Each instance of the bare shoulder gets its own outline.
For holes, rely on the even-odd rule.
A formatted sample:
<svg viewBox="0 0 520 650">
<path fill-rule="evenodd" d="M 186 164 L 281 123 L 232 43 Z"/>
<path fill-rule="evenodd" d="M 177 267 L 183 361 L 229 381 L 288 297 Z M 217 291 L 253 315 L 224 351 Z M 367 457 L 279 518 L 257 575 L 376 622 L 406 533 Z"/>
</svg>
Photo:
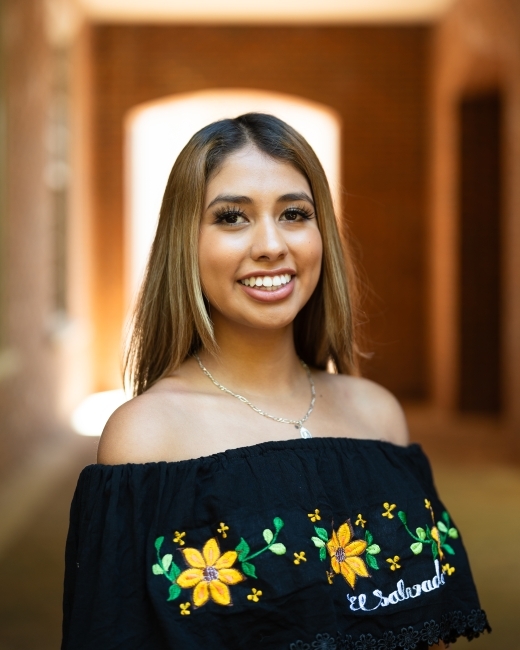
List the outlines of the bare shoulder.
<svg viewBox="0 0 520 650">
<path fill-rule="evenodd" d="M 149 391 L 130 400 L 118 408 L 110 417 L 103 431 L 98 449 L 98 463 L 110 465 L 129 463 L 138 463 L 153 462 L 164 457 L 164 450 L 167 446 L 173 451 L 176 443 L 171 434 L 176 430 L 182 430 L 183 422 L 183 414 L 182 401 L 174 393 L 167 396 L 161 391 Z"/>
<path fill-rule="evenodd" d="M 388 441 L 398 445 L 406 446 L 410 440 L 405 416 L 401 405 L 392 393 L 380 385 L 370 380 L 360 377 L 345 375 L 331 375 L 329 380 L 333 389 L 335 399 L 340 400 L 340 404 L 352 414 L 360 424 L 367 437 L 371 437 Z"/>
</svg>

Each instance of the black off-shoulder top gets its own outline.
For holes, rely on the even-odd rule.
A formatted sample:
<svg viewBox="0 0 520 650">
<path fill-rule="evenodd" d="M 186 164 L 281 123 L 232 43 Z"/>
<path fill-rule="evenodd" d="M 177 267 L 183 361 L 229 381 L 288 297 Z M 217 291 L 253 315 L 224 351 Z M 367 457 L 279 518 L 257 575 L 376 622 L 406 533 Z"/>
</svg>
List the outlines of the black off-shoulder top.
<svg viewBox="0 0 520 650">
<path fill-rule="evenodd" d="M 459 530 L 436 493 L 428 460 L 416 443 L 405 448 L 381 441 L 338 438 L 313 438 L 259 444 L 188 461 L 86 467 L 81 474 L 73 501 L 67 546 L 62 650 L 203 650 L 270 648 L 276 650 L 418 650 L 463 636 L 470 639 L 491 628 L 479 603 Z"/>
</svg>

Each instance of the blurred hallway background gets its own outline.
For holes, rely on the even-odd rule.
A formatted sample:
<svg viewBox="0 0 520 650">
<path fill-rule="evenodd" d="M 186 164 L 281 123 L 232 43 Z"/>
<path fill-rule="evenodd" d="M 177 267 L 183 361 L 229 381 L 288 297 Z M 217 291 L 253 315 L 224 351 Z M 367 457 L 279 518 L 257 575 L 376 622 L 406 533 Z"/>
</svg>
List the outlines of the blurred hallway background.
<svg viewBox="0 0 520 650">
<path fill-rule="evenodd" d="M 520 0 L 289 0 L 283 3 L 193 0 L 189 5 L 170 0 L 5 0 L 1 2 L 0 92 L 0 650 L 45 650 L 59 647 L 64 544 L 69 505 L 80 468 L 95 461 L 97 438 L 76 433 L 96 433 L 94 411 L 100 401 L 83 402 L 91 395 L 119 398 L 120 366 L 122 333 L 157 217 L 158 192 L 177 153 L 200 123 L 230 115 L 230 105 L 262 110 L 268 105 L 306 134 L 327 168 L 341 220 L 348 226 L 364 279 L 365 375 L 391 389 L 406 407 L 413 440 L 420 442 L 431 457 L 441 495 L 464 534 L 483 605 L 495 633 L 472 642 L 472 647 L 517 650 L 516 624 L 520 607 L 520 556 L 515 552 L 520 531 Z"/>
</svg>

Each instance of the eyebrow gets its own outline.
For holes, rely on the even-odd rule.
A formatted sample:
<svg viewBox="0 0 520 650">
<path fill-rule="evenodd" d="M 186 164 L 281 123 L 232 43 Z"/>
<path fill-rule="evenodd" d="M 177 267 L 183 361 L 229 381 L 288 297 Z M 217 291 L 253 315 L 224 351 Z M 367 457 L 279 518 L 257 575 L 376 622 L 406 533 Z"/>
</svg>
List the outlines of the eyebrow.
<svg viewBox="0 0 520 650">
<path fill-rule="evenodd" d="M 211 208 L 214 204 L 222 202 L 240 204 L 249 204 L 253 203 L 252 198 L 242 195 L 219 195 L 210 202 L 206 209 Z M 278 197 L 277 202 L 288 202 L 301 200 L 309 202 L 314 208 L 314 203 L 307 193 L 303 192 L 299 192 L 297 193 L 289 193 Z"/>
<path fill-rule="evenodd" d="M 296 193 L 291 193 L 285 194 L 279 197 L 277 201 L 278 202 L 304 201 L 309 202 L 314 208 L 314 203 L 313 201 L 306 192 L 300 192 Z"/>
<path fill-rule="evenodd" d="M 218 202 L 234 203 L 241 204 L 250 204 L 253 202 L 251 198 L 243 195 L 218 195 L 214 200 L 210 202 L 206 209 L 208 209 Z"/>
</svg>

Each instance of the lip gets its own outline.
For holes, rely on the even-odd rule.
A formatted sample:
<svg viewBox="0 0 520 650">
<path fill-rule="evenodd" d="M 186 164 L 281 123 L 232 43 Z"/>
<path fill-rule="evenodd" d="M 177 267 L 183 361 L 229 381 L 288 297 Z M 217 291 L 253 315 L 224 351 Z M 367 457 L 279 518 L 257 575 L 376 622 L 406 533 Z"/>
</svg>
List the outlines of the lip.
<svg viewBox="0 0 520 650">
<path fill-rule="evenodd" d="M 257 301 L 266 303 L 279 301 L 284 299 L 291 295 L 295 286 L 294 275 L 288 283 L 275 290 L 267 291 L 254 287 L 249 287 L 239 282 L 238 283 L 242 290 L 249 296 Z M 243 279 L 254 276 L 254 274 L 250 274 L 249 276 L 245 276 Z M 276 275 L 281 274 L 281 270 L 273 274 Z M 271 275 L 271 273 L 264 273 L 264 275 Z M 286 273 L 290 273 L 287 269 Z"/>
<path fill-rule="evenodd" d="M 262 270 L 252 271 L 250 273 L 246 274 L 238 279 L 239 282 L 248 278 L 253 277 L 266 276 L 273 277 L 277 275 L 290 274 L 288 275 L 295 276 L 297 272 L 293 269 L 288 267 L 267 271 Z"/>
</svg>

